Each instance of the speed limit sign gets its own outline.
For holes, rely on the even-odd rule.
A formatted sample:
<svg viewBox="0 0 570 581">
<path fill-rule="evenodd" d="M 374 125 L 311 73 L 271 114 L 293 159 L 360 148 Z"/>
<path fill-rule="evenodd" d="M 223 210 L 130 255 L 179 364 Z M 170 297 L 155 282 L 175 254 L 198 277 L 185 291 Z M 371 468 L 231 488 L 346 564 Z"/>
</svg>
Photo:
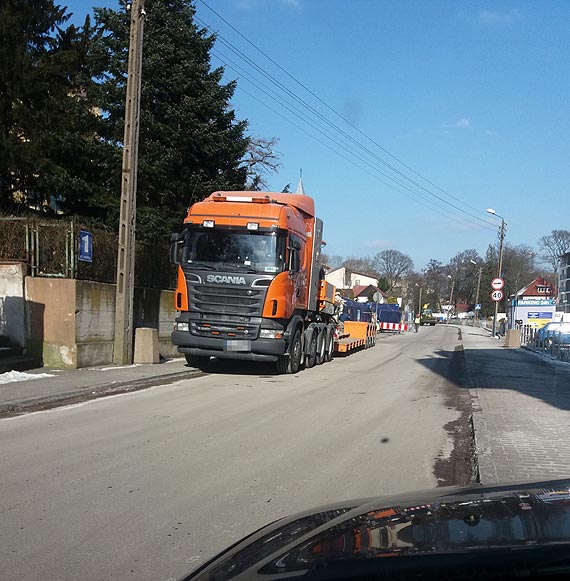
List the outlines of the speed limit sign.
<svg viewBox="0 0 570 581">
<path fill-rule="evenodd" d="M 497 290 L 501 290 L 504 286 L 504 281 L 501 277 L 496 277 L 491 281 L 491 285 L 492 289 Z"/>
<path fill-rule="evenodd" d="M 491 292 L 490 296 L 493 301 L 498 302 L 502 300 L 504 296 L 504 294 L 502 290 L 495 290 Z"/>
</svg>

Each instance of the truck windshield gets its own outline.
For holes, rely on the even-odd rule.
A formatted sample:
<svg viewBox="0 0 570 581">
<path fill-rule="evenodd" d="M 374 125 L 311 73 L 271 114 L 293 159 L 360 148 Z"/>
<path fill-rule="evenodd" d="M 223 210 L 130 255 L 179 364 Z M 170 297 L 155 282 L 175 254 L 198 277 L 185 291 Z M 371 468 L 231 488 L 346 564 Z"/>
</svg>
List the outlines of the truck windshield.
<svg viewBox="0 0 570 581">
<path fill-rule="evenodd" d="M 242 230 L 188 229 L 185 234 L 185 240 L 182 257 L 183 263 L 188 264 L 200 265 L 219 270 L 230 271 L 237 268 L 260 273 L 274 273 L 281 272 L 285 266 L 286 252 L 286 237 L 273 232 L 263 232 Z"/>
</svg>

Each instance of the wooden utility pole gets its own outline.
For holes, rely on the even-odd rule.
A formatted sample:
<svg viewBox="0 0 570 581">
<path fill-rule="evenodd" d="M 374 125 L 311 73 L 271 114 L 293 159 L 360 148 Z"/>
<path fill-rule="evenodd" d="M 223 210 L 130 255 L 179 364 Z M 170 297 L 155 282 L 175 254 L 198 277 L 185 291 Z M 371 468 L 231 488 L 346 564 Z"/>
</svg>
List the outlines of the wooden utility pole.
<svg viewBox="0 0 570 581">
<path fill-rule="evenodd" d="M 501 218 L 501 224 L 499 236 L 500 240 L 499 251 L 498 263 L 497 278 L 502 278 L 503 247 L 504 243 L 506 222 L 503 217 L 496 215 Z M 500 301 L 495 301 L 494 308 L 494 315 L 493 319 L 492 334 L 494 338 L 496 336 L 497 328 L 497 319 L 499 303 Z"/>
<path fill-rule="evenodd" d="M 478 279 L 476 295 L 475 304 L 477 305 L 479 302 L 479 297 L 481 280 L 482 272 L 482 267 L 479 267 Z M 476 319 L 475 317 L 476 326 L 479 326 L 479 319 L 480 311 L 476 311 Z"/>
<path fill-rule="evenodd" d="M 133 355 L 133 311 L 135 244 L 136 202 L 140 104 L 144 17 L 144 0 L 133 0 L 130 6 L 130 29 L 127 84 L 126 93 L 121 192 L 117 265 L 115 319 L 114 364 L 131 364 Z"/>
</svg>

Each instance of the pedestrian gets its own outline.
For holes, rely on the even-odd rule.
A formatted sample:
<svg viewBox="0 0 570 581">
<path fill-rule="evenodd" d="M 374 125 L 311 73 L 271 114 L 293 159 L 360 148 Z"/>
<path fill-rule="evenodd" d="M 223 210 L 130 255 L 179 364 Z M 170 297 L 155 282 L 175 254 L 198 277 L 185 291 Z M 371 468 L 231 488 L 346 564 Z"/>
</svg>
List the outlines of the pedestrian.
<svg viewBox="0 0 570 581">
<path fill-rule="evenodd" d="M 414 321 L 415 328 L 415 332 L 417 333 L 419 329 L 421 321 L 420 315 L 418 314 L 416 314 Z"/>
<path fill-rule="evenodd" d="M 503 336 L 505 335 L 506 327 L 506 320 L 504 317 L 500 322 L 498 334 L 500 335 L 498 336 Z"/>
</svg>

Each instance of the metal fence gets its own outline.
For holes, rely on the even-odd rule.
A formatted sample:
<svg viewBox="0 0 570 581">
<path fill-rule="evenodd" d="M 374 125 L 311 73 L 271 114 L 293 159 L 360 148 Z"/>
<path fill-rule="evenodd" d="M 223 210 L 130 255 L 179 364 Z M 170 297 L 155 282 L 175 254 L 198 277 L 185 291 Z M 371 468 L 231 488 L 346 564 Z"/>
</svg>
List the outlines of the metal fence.
<svg viewBox="0 0 570 581">
<path fill-rule="evenodd" d="M 0 217 L 0 259 L 28 263 L 31 276 L 72 278 L 110 283 L 114 283 L 116 279 L 117 246 L 118 242 L 117 234 L 89 224 L 82 220 L 44 220 L 28 218 Z M 176 270 L 169 262 L 169 241 L 160 239 L 151 244 L 136 241 L 135 260 L 135 286 L 167 289 L 176 287 Z M 81 229 L 91 232 L 93 239 L 93 257 L 91 262 L 79 260 L 78 247 Z"/>
<path fill-rule="evenodd" d="M 566 336 L 559 332 L 554 332 L 547 336 L 539 337 L 537 328 L 529 325 L 517 326 L 521 333 L 521 344 L 534 351 L 548 355 L 553 358 L 570 363 L 570 343 L 565 342 Z"/>
</svg>

